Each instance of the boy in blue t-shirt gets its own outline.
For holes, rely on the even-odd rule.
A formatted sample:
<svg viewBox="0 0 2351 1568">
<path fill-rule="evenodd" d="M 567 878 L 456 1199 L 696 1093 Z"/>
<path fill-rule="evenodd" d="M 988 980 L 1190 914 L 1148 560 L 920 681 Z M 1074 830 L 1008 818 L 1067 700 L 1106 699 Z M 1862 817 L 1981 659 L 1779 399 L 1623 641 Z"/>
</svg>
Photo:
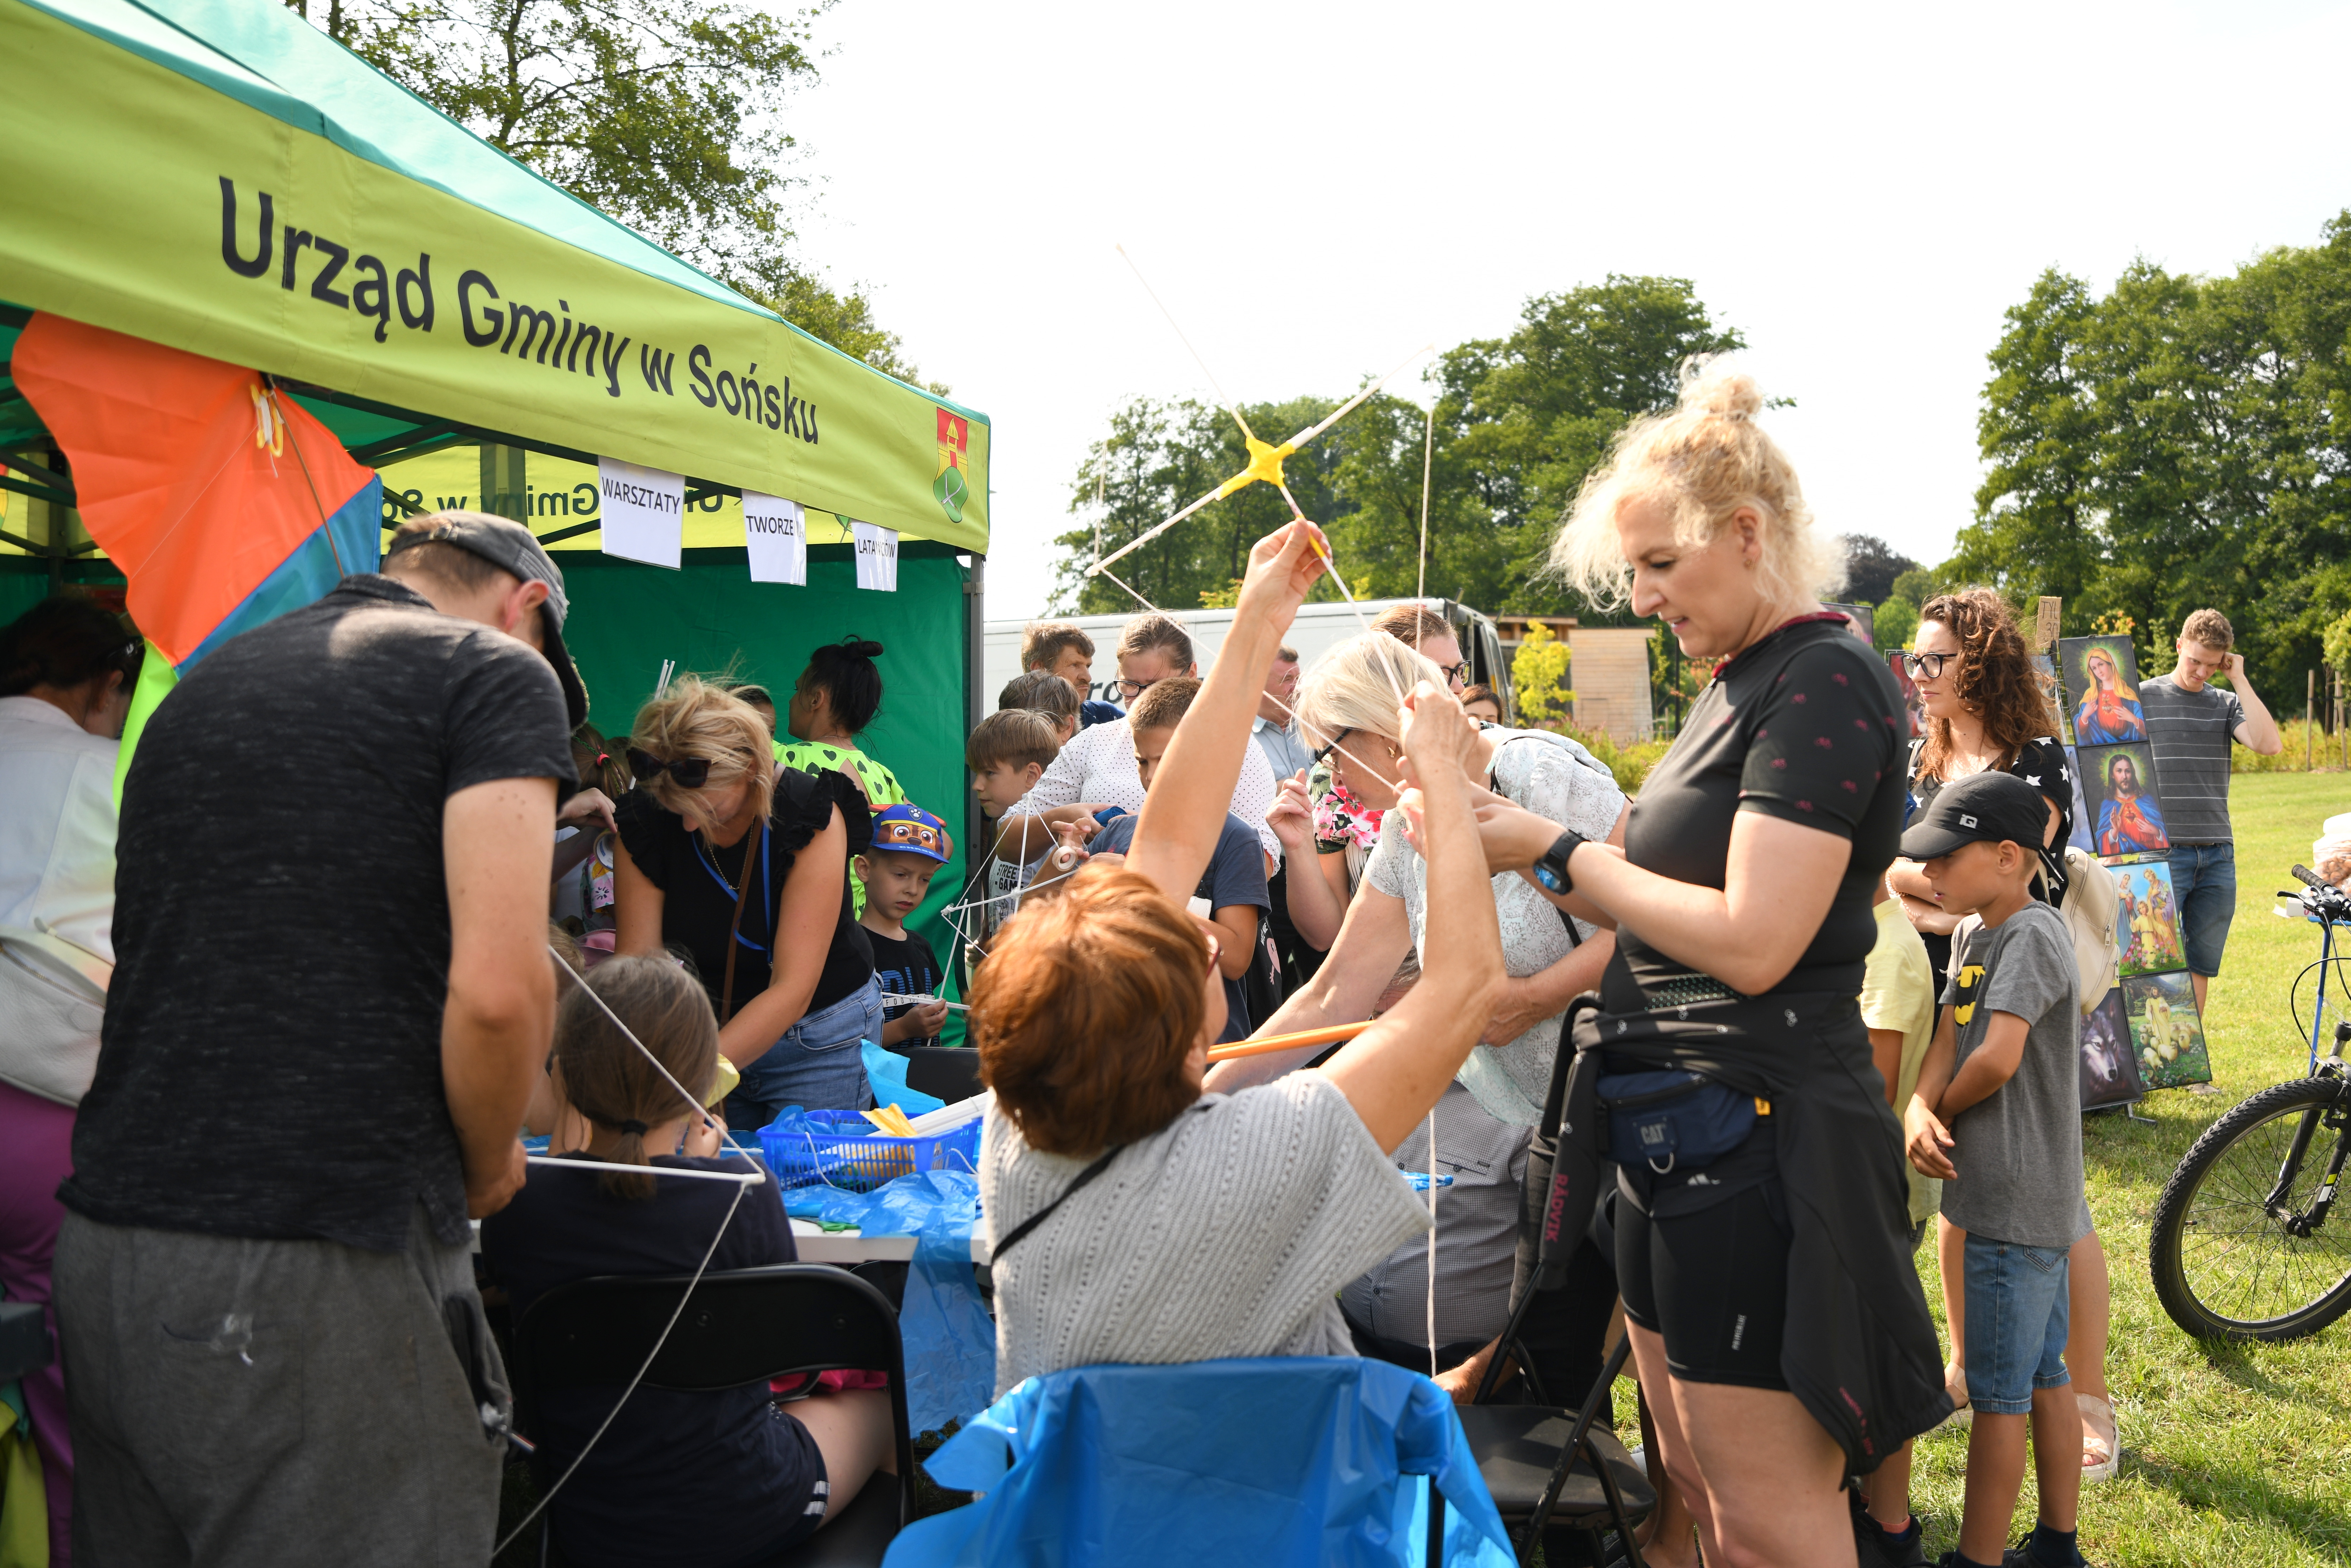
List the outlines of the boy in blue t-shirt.
<svg viewBox="0 0 2351 1568">
<path fill-rule="evenodd" d="M 1244 1040 L 1260 1019 L 1253 1017 L 1251 992 L 1263 1003 L 1280 997 L 1268 927 L 1272 906 L 1269 888 L 1270 864 L 1256 831 L 1229 812 L 1195 896 L 1218 928 L 1218 966 L 1227 994 L 1228 1019 L 1218 1042 Z M 1155 682 L 1137 698 L 1129 718 L 1139 776 L 1147 792 L 1153 788 L 1157 768 L 1202 683 L 1193 677 L 1171 677 Z M 1112 819 L 1087 844 L 1092 856 L 1126 853 L 1140 816 L 1130 812 Z M 1270 1017 L 1270 1004 L 1255 1010 Z"/>
<path fill-rule="evenodd" d="M 852 860 L 854 873 L 866 893 L 860 920 L 872 949 L 875 977 L 883 996 L 885 1023 L 879 1044 L 902 1054 L 914 1047 L 935 1045 L 948 1009 L 944 1000 L 893 1003 L 891 997 L 935 997 L 945 970 L 924 937 L 904 929 L 904 922 L 922 904 L 935 875 L 952 852 L 952 839 L 941 819 L 911 804 L 897 804 L 874 813 L 872 846 Z"/>
</svg>

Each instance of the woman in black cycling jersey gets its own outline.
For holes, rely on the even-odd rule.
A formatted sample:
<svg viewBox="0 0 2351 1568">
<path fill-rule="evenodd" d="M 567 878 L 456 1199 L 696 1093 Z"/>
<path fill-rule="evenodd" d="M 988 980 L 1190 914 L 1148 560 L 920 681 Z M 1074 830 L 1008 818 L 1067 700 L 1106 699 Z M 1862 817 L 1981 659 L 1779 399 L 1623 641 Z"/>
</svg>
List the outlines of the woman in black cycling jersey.
<svg viewBox="0 0 2351 1568">
<path fill-rule="evenodd" d="M 1714 677 L 1632 807 L 1623 849 L 1590 842 L 1494 798 L 1480 808 L 1490 864 L 1524 867 L 1571 911 L 1615 925 L 1619 947 L 1601 984 L 1602 1009 L 1575 1026 L 1578 1051 L 1598 1051 L 1599 1091 L 1618 1177 L 1617 1262 L 1624 1303 L 1668 1469 L 1699 1517 L 1708 1563 L 1805 1564 L 1852 1560 L 1853 1536 L 1840 1487 L 1948 1413 L 1935 1333 L 1909 1260 L 1901 1144 L 1855 1001 L 1875 934 L 1871 894 L 1896 852 L 1904 810 L 1904 708 L 1890 673 L 1817 600 L 1815 586 L 1832 574 L 1791 465 L 1754 421 L 1763 400 L 1745 375 L 1698 366 L 1687 375 L 1677 409 L 1634 423 L 1587 485 L 1552 551 L 1553 565 L 1595 602 L 1624 598 L 1669 626 L 1687 655 L 1714 664 Z"/>
</svg>

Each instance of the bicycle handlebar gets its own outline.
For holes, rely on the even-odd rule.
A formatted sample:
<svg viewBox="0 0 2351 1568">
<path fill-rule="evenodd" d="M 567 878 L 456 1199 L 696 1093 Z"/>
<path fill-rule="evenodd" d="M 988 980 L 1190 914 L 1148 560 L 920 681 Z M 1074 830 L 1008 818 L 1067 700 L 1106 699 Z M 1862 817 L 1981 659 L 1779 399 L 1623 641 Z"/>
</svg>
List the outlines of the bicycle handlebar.
<svg viewBox="0 0 2351 1568">
<path fill-rule="evenodd" d="M 2291 868 L 2292 874 L 2313 890 L 2330 894 L 2335 894 L 2340 891 L 2316 875 L 2304 866 L 2297 863 Z"/>
</svg>

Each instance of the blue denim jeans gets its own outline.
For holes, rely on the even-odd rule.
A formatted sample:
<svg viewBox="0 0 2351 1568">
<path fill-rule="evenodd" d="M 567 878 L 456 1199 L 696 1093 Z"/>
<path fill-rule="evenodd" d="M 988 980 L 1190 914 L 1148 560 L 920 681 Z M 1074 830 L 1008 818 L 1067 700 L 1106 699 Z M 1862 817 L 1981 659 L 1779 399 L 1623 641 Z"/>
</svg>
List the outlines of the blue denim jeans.
<svg viewBox="0 0 2351 1568">
<path fill-rule="evenodd" d="M 1967 1382 L 1970 1404 L 1978 1414 L 2029 1415 L 2034 1390 L 2067 1385 L 2071 1378 L 2063 1358 L 2069 1330 L 2069 1249 L 2034 1247 L 1992 1239 L 1970 1231 L 1963 1250 Z"/>
<path fill-rule="evenodd" d="M 2168 853 L 2188 968 L 2209 978 L 2219 973 L 2236 901 L 2236 877 L 2233 842 L 2173 846 Z"/>
<path fill-rule="evenodd" d="M 725 1113 L 730 1129 L 747 1134 L 770 1124 L 788 1104 L 809 1110 L 862 1110 L 874 1104 L 859 1043 L 862 1040 L 879 1040 L 883 1028 L 883 1009 L 878 986 L 871 977 L 861 988 L 821 1009 L 807 1014 L 759 1058 L 742 1070 L 742 1082 L 726 1101 Z"/>
</svg>

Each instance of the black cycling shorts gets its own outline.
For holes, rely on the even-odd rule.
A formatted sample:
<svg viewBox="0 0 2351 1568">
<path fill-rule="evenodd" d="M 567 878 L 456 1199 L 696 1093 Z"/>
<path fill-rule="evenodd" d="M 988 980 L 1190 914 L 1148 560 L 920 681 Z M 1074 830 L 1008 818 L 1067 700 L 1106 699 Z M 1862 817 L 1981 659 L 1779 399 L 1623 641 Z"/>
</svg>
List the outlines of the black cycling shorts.
<svg viewBox="0 0 2351 1568">
<path fill-rule="evenodd" d="M 1776 1177 L 1692 1213 L 1655 1217 L 1621 1196 L 1616 1206 L 1616 1259 L 1619 1285 L 1627 1319 L 1662 1336 L 1671 1373 L 1685 1381 L 1787 1390 L 1780 1364 L 1785 1321 L 1790 1231 L 1780 1215 Z"/>
</svg>

